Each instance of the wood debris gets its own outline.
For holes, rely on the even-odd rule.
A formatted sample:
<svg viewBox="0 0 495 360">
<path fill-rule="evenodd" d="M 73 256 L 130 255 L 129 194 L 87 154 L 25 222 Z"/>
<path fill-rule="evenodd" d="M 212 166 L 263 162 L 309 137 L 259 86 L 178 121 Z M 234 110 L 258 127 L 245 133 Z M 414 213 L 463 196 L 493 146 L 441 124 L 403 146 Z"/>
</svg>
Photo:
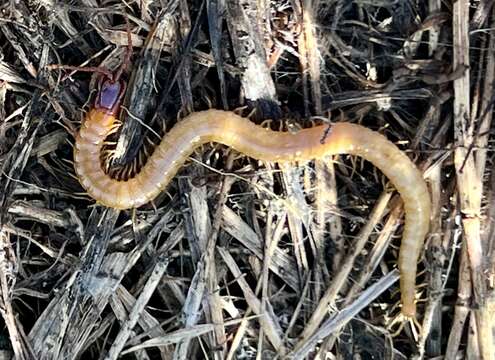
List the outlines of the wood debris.
<svg viewBox="0 0 495 360">
<path fill-rule="evenodd" d="M 244 0 L 96 1 L 6 0 L 0 3 L 0 309 L 3 326 L 0 357 L 7 359 L 321 359 L 345 358 L 406 359 L 494 359 L 495 185 L 492 164 L 495 46 L 493 1 L 394 1 Z M 99 77 L 120 68 L 127 56 L 131 59 L 123 75 L 127 88 L 119 131 L 110 137 L 104 154 L 113 154 L 106 164 L 114 176 L 127 177 L 139 170 L 163 134 L 188 113 L 211 108 L 236 111 L 269 128 L 288 131 L 343 120 L 360 123 L 384 134 L 402 148 L 419 166 L 429 184 L 433 205 L 431 228 L 419 266 L 416 319 L 400 318 L 397 257 L 403 222 L 402 204 L 381 173 L 367 163 L 347 155 L 327 161 L 279 165 L 257 162 L 216 143 L 198 149 L 164 193 L 145 207 L 121 212 L 96 205 L 82 190 L 72 168 L 73 137 L 94 100 Z M 92 72 L 63 69 L 56 64 L 93 68 Z"/>
</svg>

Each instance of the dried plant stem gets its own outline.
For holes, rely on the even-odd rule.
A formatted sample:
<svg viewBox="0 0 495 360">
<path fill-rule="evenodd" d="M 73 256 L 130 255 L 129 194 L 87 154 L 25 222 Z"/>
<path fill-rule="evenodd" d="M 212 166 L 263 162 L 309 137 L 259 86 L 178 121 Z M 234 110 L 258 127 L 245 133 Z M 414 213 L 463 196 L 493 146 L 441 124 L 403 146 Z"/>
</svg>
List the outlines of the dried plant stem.
<svg viewBox="0 0 495 360">
<path fill-rule="evenodd" d="M 454 118 L 456 149 L 454 154 L 458 185 L 458 193 L 466 246 L 471 272 L 474 300 L 477 305 L 477 309 L 473 311 L 476 321 L 479 351 L 482 359 L 486 360 L 495 358 L 492 331 L 492 315 L 490 309 L 487 305 L 487 297 L 486 286 L 483 269 L 483 253 L 481 241 L 480 228 L 482 188 L 482 179 L 478 172 L 473 152 L 469 150 L 474 140 L 474 124 L 470 122 L 470 71 L 466 70 L 463 75 L 454 81 L 455 98 L 454 103 Z M 454 3 L 453 14 L 454 68 L 462 66 L 469 66 L 469 0 L 461 0 Z"/>
<path fill-rule="evenodd" d="M 338 294 L 342 287 L 347 281 L 354 262 L 357 257 L 363 249 L 371 233 L 378 222 L 382 217 L 392 193 L 386 192 L 381 196 L 371 214 L 370 219 L 367 224 L 363 228 L 357 238 L 354 248 L 343 262 L 341 269 L 337 274 L 321 299 L 302 333 L 301 338 L 298 344 L 306 342 L 312 336 L 319 326 L 328 312 L 328 308 L 334 306 Z"/>
<path fill-rule="evenodd" d="M 16 359 L 23 360 L 27 360 L 30 358 L 24 346 L 20 330 L 16 321 L 16 316 L 12 306 L 12 296 L 13 286 L 15 285 L 14 258 L 14 253 L 10 243 L 10 238 L 8 233 L 4 230 L 0 228 L 0 285 L 1 289 L 0 306 L 0 313 L 6 325 L 12 346 Z"/>
</svg>

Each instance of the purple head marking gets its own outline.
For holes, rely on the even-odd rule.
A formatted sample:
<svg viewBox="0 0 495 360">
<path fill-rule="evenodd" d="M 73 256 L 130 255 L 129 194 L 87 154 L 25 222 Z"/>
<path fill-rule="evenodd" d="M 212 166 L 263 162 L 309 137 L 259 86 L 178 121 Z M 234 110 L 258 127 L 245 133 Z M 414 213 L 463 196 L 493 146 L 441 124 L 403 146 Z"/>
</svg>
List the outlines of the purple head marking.
<svg viewBox="0 0 495 360">
<path fill-rule="evenodd" d="M 125 90 L 125 83 L 120 81 L 114 82 L 108 81 L 110 80 L 106 80 L 101 83 L 101 85 L 98 97 L 96 101 L 96 107 L 107 110 L 108 111 L 114 113 L 116 112 L 120 104 L 123 94 Z"/>
</svg>

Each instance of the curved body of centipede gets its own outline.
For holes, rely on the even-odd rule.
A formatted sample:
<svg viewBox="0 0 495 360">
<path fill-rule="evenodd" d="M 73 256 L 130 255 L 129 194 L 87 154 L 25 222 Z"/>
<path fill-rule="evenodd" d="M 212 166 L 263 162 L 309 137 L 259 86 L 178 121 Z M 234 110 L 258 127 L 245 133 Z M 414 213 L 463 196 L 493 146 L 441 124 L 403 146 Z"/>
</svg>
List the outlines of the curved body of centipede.
<svg viewBox="0 0 495 360">
<path fill-rule="evenodd" d="M 202 144 L 213 142 L 228 146 L 250 157 L 264 161 L 273 162 L 305 161 L 313 159 L 321 159 L 333 154 L 348 154 L 357 155 L 369 161 L 382 171 L 396 188 L 403 199 L 405 211 L 405 224 L 399 257 L 400 280 L 402 301 L 402 314 L 409 317 L 416 313 L 414 298 L 417 262 L 429 227 L 430 201 L 428 190 L 422 175 L 408 157 L 382 135 L 361 126 L 349 123 L 338 123 L 333 125 L 327 137 L 322 142 L 327 126 L 319 126 L 301 130 L 295 133 L 273 131 L 254 124 L 247 119 L 227 111 L 211 110 L 193 113 L 181 121 L 166 134 L 139 173 L 125 181 L 116 180 L 105 172 L 100 161 L 100 155 L 105 139 L 114 127 L 116 120 L 115 114 L 124 89 L 109 84 L 97 101 L 97 106 L 88 113 L 75 141 L 75 170 L 82 185 L 91 197 L 101 204 L 118 209 L 136 208 L 154 199 L 169 183 L 194 150 Z"/>
</svg>

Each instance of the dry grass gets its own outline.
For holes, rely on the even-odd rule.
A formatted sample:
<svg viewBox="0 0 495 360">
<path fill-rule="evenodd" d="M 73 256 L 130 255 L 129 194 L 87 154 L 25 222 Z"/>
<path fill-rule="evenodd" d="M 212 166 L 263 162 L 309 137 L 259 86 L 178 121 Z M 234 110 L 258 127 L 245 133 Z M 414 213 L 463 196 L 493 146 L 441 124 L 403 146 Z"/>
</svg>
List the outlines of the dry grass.
<svg viewBox="0 0 495 360">
<path fill-rule="evenodd" d="M 494 266 L 493 223 L 495 197 L 491 147 L 495 43 L 493 1 L 427 1 L 209 0 L 71 2 L 5 0 L 0 6 L 0 312 L 4 323 L 0 359 L 117 359 L 269 359 L 406 358 L 493 359 Z M 418 319 L 406 321 L 400 317 L 396 263 L 402 223 L 401 203 L 380 172 L 361 160 L 343 156 L 330 161 L 284 166 L 256 162 L 222 146 L 210 145 L 195 154 L 168 188 L 156 201 L 135 211 L 120 212 L 97 206 L 83 193 L 72 168 L 72 140 L 92 101 L 99 74 L 50 68 L 54 64 L 99 67 L 115 71 L 124 60 L 131 30 L 132 61 L 124 75 L 128 85 L 121 118 L 123 124 L 111 147 L 113 173 L 124 177 L 131 162 L 139 167 L 160 136 L 185 114 L 210 107 L 243 110 L 255 122 L 293 131 L 323 121 L 356 121 L 383 133 L 407 151 L 423 171 L 429 183 L 433 202 L 431 232 L 425 245 L 417 283 Z"/>
</svg>

